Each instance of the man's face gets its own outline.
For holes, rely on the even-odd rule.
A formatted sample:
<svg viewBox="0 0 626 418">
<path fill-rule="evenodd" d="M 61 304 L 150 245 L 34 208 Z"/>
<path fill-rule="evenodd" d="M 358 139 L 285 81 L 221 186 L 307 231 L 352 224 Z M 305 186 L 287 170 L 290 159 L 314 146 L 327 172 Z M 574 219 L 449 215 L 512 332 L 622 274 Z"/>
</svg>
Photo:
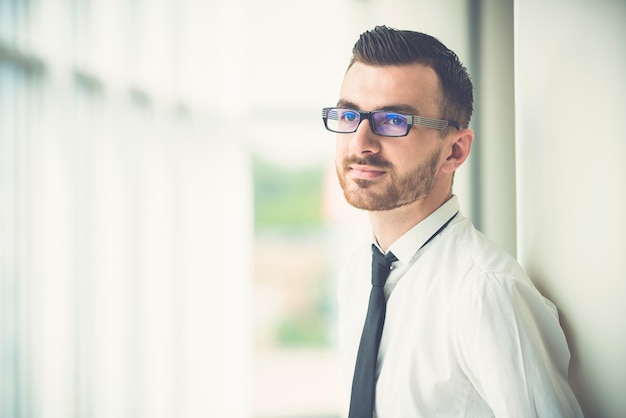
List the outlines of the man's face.
<svg viewBox="0 0 626 418">
<path fill-rule="evenodd" d="M 357 208 L 372 211 L 388 210 L 409 204 L 426 197 L 438 181 L 442 181 L 439 175 L 439 168 L 445 156 L 443 150 L 445 141 L 437 130 L 418 126 L 412 127 L 406 137 L 384 137 L 372 133 L 369 121 L 363 120 L 355 134 L 337 134 L 336 153 L 336 170 L 347 201 Z M 437 74 L 431 68 L 418 64 L 395 66 L 371 66 L 357 62 L 347 72 L 342 85 L 338 107 L 349 108 L 362 111 L 389 110 L 433 118 L 440 118 L 440 91 Z"/>
</svg>

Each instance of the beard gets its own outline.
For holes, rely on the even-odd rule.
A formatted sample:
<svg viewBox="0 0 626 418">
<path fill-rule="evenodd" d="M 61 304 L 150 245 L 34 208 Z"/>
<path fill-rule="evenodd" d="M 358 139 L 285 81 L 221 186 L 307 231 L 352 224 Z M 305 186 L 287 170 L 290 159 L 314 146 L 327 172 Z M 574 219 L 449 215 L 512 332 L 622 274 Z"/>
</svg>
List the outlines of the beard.
<svg viewBox="0 0 626 418">
<path fill-rule="evenodd" d="M 345 158 L 341 163 L 337 162 L 336 167 L 337 175 L 345 197 L 348 203 L 357 208 L 369 211 L 384 211 L 394 209 L 414 202 L 427 196 L 434 187 L 441 150 L 434 151 L 428 160 L 414 167 L 408 172 L 404 174 L 398 174 L 391 163 L 383 159 L 377 154 L 363 158 L 353 157 Z M 348 177 L 351 164 L 365 165 L 386 170 L 383 181 L 363 179 L 352 179 Z"/>
</svg>

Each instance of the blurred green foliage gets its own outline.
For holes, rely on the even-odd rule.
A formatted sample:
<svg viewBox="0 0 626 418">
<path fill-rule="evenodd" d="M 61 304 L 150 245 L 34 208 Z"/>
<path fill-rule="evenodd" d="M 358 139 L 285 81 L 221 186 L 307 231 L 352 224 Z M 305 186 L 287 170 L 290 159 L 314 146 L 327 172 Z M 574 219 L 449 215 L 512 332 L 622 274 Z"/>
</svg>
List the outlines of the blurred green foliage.
<svg viewBox="0 0 626 418">
<path fill-rule="evenodd" d="M 328 326 L 324 316 L 317 312 L 309 312 L 293 317 L 285 317 L 278 325 L 276 332 L 276 336 L 278 344 L 284 347 L 325 347 L 328 343 Z"/>
<path fill-rule="evenodd" d="M 269 232 L 273 240 L 282 236 L 284 244 L 280 249 L 286 251 L 284 257 L 289 257 L 288 252 L 292 245 L 298 246 L 307 241 L 317 242 L 321 236 L 316 231 L 323 227 L 322 210 L 322 193 L 324 177 L 324 167 L 287 168 L 275 165 L 255 156 L 253 160 L 254 188 L 254 217 L 256 232 L 260 237 Z M 297 310 L 286 313 L 276 320 L 273 331 L 275 343 L 283 347 L 325 347 L 328 343 L 328 319 L 325 311 L 324 296 L 304 286 L 301 290 L 302 304 Z M 305 260 L 302 268 L 310 268 L 310 261 Z M 323 287 L 324 277 L 319 276 L 319 285 Z M 301 274 L 310 275 L 310 270 Z M 313 255 L 313 260 L 319 256 Z M 262 275 L 259 280 L 264 280 Z"/>
<path fill-rule="evenodd" d="M 296 228 L 322 226 L 322 215 L 321 210 L 322 202 L 323 168 L 315 168 L 291 169 L 275 166 L 255 156 L 253 165 L 254 181 L 254 220 L 256 229 L 275 228 Z"/>
</svg>

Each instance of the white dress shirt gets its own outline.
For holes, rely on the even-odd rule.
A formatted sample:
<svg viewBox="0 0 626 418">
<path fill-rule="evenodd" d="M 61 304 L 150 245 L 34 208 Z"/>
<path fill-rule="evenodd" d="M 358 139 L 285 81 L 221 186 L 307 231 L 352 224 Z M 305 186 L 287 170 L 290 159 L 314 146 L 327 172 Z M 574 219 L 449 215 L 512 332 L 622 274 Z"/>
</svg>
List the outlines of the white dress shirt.
<svg viewBox="0 0 626 418">
<path fill-rule="evenodd" d="M 567 379 L 570 355 L 565 338 L 559 323 L 555 306 L 541 295 L 515 260 L 488 240 L 459 211 L 458 198 L 454 197 L 391 245 L 390 250 L 397 258 L 386 284 L 387 306 L 385 323 L 379 351 L 375 411 L 374 416 L 379 418 L 514 417 L 583 417 Z M 350 393 L 357 352 L 371 288 L 371 242 L 366 242 L 354 253 L 343 272 L 339 283 L 339 329 L 347 392 Z M 450 224 L 422 248 L 423 244 L 452 217 Z"/>
</svg>

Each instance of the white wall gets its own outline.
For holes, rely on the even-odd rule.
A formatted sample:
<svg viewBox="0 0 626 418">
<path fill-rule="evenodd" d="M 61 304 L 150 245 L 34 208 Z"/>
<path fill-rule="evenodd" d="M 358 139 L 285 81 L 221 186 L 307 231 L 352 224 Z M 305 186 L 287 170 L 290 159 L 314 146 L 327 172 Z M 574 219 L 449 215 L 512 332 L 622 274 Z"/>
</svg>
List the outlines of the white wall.
<svg viewBox="0 0 626 418">
<path fill-rule="evenodd" d="M 572 352 L 571 379 L 587 417 L 616 418 L 626 416 L 626 398 L 623 393 L 626 382 L 626 303 L 626 166 L 622 158 L 626 152 L 626 142 L 624 132 L 626 84 L 626 3 L 621 0 L 569 1 L 518 0 L 515 12 L 516 34 L 516 99 L 518 246 L 520 260 L 537 284 L 558 306 Z"/>
</svg>

